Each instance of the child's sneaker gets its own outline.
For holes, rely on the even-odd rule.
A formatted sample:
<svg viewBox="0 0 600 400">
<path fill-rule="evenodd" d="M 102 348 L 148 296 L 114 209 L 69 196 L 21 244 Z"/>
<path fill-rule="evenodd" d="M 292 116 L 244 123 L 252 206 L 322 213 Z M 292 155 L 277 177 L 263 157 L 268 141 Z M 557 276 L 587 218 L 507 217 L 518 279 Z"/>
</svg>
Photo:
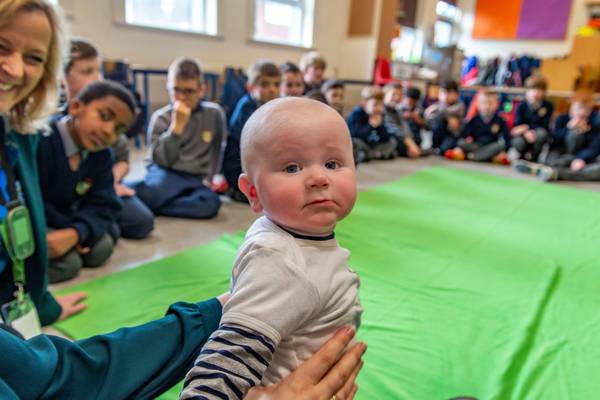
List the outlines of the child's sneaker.
<svg viewBox="0 0 600 400">
<path fill-rule="evenodd" d="M 542 164 L 539 164 L 523 160 L 516 160 L 513 165 L 515 169 L 516 170 L 521 173 L 529 174 L 538 176 L 541 165 Z"/>
<path fill-rule="evenodd" d="M 506 166 L 510 165 L 511 162 L 506 152 L 502 152 L 493 158 L 493 163 L 502 165 L 506 165 Z"/>
<path fill-rule="evenodd" d="M 457 160 L 461 161 L 465 159 L 465 156 L 463 152 L 456 151 L 452 149 L 445 151 L 444 156 L 448 159 L 453 160 Z"/>
<path fill-rule="evenodd" d="M 539 168 L 538 176 L 545 182 L 557 180 L 558 176 L 558 172 L 556 169 L 549 166 L 544 165 Z"/>
</svg>

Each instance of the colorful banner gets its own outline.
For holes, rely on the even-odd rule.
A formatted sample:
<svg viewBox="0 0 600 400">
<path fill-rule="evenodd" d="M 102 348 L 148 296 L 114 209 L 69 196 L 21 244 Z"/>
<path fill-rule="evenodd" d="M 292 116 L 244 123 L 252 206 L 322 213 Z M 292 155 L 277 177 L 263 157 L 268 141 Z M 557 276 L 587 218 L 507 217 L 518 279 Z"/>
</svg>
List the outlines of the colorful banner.
<svg viewBox="0 0 600 400">
<path fill-rule="evenodd" d="M 472 35 L 474 39 L 506 39 L 510 40 L 521 39 L 565 39 L 572 0 L 506 0 L 500 3 L 496 0 L 477 0 L 474 26 Z"/>
</svg>

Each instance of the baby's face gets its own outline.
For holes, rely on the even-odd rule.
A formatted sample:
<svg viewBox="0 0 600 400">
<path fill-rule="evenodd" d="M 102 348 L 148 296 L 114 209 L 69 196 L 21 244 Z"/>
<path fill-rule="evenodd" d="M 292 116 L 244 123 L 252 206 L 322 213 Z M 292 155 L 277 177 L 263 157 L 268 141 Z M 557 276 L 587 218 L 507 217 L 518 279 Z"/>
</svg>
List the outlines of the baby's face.
<svg viewBox="0 0 600 400">
<path fill-rule="evenodd" d="M 260 149 L 255 165 L 250 174 L 256 190 L 259 207 L 272 220 L 283 227 L 301 234 L 314 235 L 325 235 L 332 232 L 337 222 L 343 218 L 352 210 L 356 197 L 356 182 L 351 140 L 344 122 L 339 116 L 332 116 L 332 112 L 316 112 L 311 119 L 294 120 L 290 118 L 286 124 L 281 124 Z"/>
</svg>

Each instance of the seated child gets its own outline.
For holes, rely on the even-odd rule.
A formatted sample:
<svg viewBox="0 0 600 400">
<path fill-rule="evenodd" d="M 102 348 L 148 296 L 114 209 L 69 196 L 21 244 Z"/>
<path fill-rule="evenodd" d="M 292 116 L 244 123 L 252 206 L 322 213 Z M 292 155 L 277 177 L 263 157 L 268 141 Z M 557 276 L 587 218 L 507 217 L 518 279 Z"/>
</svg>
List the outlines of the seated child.
<svg viewBox="0 0 600 400">
<path fill-rule="evenodd" d="M 143 202 L 157 215 L 185 218 L 206 219 L 215 217 L 218 213 L 221 203 L 219 197 L 211 188 L 213 178 L 221 168 L 222 151 L 227 132 L 225 114 L 219 105 L 202 100 L 205 90 L 201 68 L 197 61 L 189 58 L 178 58 L 170 65 L 167 80 L 167 87 L 171 103 L 153 113 L 148 129 L 149 153 L 150 163 L 143 181 L 131 185 Z"/>
<path fill-rule="evenodd" d="M 303 96 L 304 92 L 304 83 L 302 73 L 298 67 L 294 64 L 290 62 L 286 62 L 280 66 L 281 79 L 280 90 L 279 94 L 281 97 L 294 96 L 299 97 Z"/>
<path fill-rule="evenodd" d="M 361 103 L 357 105 L 348 117 L 348 123 L 353 140 L 354 149 L 357 162 L 368 161 L 372 159 L 389 159 L 394 158 L 397 153 L 397 141 L 388 131 L 384 123 L 384 116 L 383 93 L 378 86 L 366 86 L 361 93 Z"/>
<path fill-rule="evenodd" d="M 248 71 L 247 94 L 239 100 L 229 121 L 230 133 L 227 139 L 227 144 L 225 150 L 222 170 L 229 187 L 227 194 L 235 201 L 246 202 L 246 198 L 237 186 L 239 176 L 241 173 L 240 144 L 243 127 L 250 116 L 261 106 L 269 101 L 278 98 L 281 80 L 281 74 L 279 68 L 273 63 L 267 60 L 259 60 L 251 66 Z"/>
<path fill-rule="evenodd" d="M 151 210 L 136 196 L 134 191 L 122 183 L 129 170 L 129 147 L 126 135 L 121 135 L 112 148 L 115 157 L 113 171 L 115 190 L 122 202 L 122 208 L 117 217 L 117 231 L 111 234 L 116 237 L 122 236 L 126 238 L 139 239 L 144 238 L 150 234 L 154 227 L 154 216 Z M 86 40 L 79 38 L 70 40 L 70 51 L 64 69 L 64 82 L 68 101 L 74 98 L 85 86 L 102 78 L 100 67 L 100 55 L 95 46 Z M 65 108 L 64 113 L 68 113 Z"/>
<path fill-rule="evenodd" d="M 511 144 L 514 149 L 518 152 L 520 157 L 527 160 L 536 161 L 541 153 L 543 146 L 549 139 L 550 126 L 550 122 L 554 109 L 552 104 L 545 99 L 547 83 L 543 77 L 534 75 L 526 79 L 525 84 L 526 89 L 525 96 L 525 101 L 520 103 L 517 107 L 515 116 L 514 125 L 510 132 L 512 137 Z"/>
<path fill-rule="evenodd" d="M 419 103 L 421 96 L 421 91 L 415 87 L 408 87 L 404 89 L 402 101 L 398 108 L 402 118 L 407 122 L 412 134 L 413 139 L 418 146 L 421 146 L 422 137 L 421 136 L 421 130 L 424 126 L 425 122 L 423 116 L 423 110 L 420 106 Z"/>
<path fill-rule="evenodd" d="M 340 115 L 343 115 L 344 101 L 345 91 L 345 87 L 343 82 L 338 80 L 327 80 L 322 86 L 321 90 L 324 95 L 328 105 L 335 109 Z"/>
<path fill-rule="evenodd" d="M 425 111 L 424 116 L 433 133 L 432 140 L 432 148 L 442 155 L 448 150 L 454 148 L 462 131 L 465 112 L 465 104 L 459 100 L 459 88 L 456 81 L 449 79 L 441 83 L 439 91 L 439 101 L 429 106 Z"/>
<path fill-rule="evenodd" d="M 546 166 L 521 160 L 514 166 L 518 171 L 538 175 L 544 180 L 575 180 L 579 181 L 590 180 L 600 180 L 600 166 L 598 158 L 600 154 L 600 125 L 597 112 L 593 111 L 593 103 L 590 97 L 577 97 L 572 100 L 569 113 L 561 115 L 557 118 L 555 126 L 553 148 L 546 161 Z"/>
<path fill-rule="evenodd" d="M 135 102 L 129 91 L 117 83 L 110 81 L 98 81 L 87 86 L 69 103 L 67 115 L 61 116 L 51 122 L 49 134 L 40 138 L 38 153 L 38 167 L 48 229 L 47 238 L 50 263 L 48 273 L 51 284 L 74 278 L 82 267 L 96 267 L 102 265 L 112 253 L 115 240 L 109 235 L 115 223 L 115 216 L 122 206 L 114 190 L 112 171 L 112 156 L 109 148 L 134 120 Z"/>
<path fill-rule="evenodd" d="M 273 101 L 259 109 L 248 121 L 244 128 L 241 147 L 244 172 L 240 177 L 239 186 L 248 198 L 252 211 L 264 213 L 250 228 L 233 267 L 230 298 L 224 307 L 219 329 L 213 333 L 186 377 L 181 399 L 200 398 L 242 398 L 249 389 L 259 384 L 271 384 L 279 381 L 312 355 L 340 326 L 348 324 L 358 328 L 362 311 L 358 296 L 359 278 L 347 265 L 349 252 L 338 245 L 334 235 L 336 223 L 350 213 L 356 199 L 356 182 L 351 140 L 343 118 L 327 105 L 306 98 L 286 98 Z"/>
<path fill-rule="evenodd" d="M 458 141 L 456 148 L 446 151 L 445 156 L 450 159 L 462 160 L 467 159 L 473 161 L 487 162 L 491 161 L 501 164 L 508 165 L 509 161 L 506 152 L 510 139 L 507 125 L 503 118 L 499 116 L 497 112 L 499 103 L 497 94 L 490 91 L 483 90 L 478 93 L 477 100 L 477 114 L 471 120 L 466 123 L 461 137 Z"/>
<path fill-rule="evenodd" d="M 399 83 L 388 83 L 384 88 L 384 104 L 385 108 L 384 123 L 389 133 L 395 137 L 398 143 L 397 150 L 399 155 L 412 158 L 417 158 L 422 155 L 421 148 L 417 144 L 413 138 L 413 134 L 409 126 L 407 121 L 403 118 L 399 108 L 403 98 L 402 85 Z"/>
<path fill-rule="evenodd" d="M 316 51 L 312 51 L 304 54 L 300 59 L 299 66 L 303 74 L 305 87 L 304 92 L 305 94 L 314 89 L 320 89 L 324 79 L 324 72 L 327 66 L 326 60 Z"/>
</svg>

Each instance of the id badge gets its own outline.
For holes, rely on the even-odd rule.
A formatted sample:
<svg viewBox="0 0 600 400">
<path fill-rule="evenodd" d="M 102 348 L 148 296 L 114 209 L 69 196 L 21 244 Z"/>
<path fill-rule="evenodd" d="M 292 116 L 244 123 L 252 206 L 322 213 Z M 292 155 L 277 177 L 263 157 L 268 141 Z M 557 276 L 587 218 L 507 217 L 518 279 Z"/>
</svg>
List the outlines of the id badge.
<svg viewBox="0 0 600 400">
<path fill-rule="evenodd" d="M 2 317 L 5 323 L 20 333 L 26 340 L 42 333 L 38 314 L 35 306 L 29 295 L 30 294 L 24 294 L 23 300 L 16 299 L 2 305 L 1 310 Z"/>
</svg>

